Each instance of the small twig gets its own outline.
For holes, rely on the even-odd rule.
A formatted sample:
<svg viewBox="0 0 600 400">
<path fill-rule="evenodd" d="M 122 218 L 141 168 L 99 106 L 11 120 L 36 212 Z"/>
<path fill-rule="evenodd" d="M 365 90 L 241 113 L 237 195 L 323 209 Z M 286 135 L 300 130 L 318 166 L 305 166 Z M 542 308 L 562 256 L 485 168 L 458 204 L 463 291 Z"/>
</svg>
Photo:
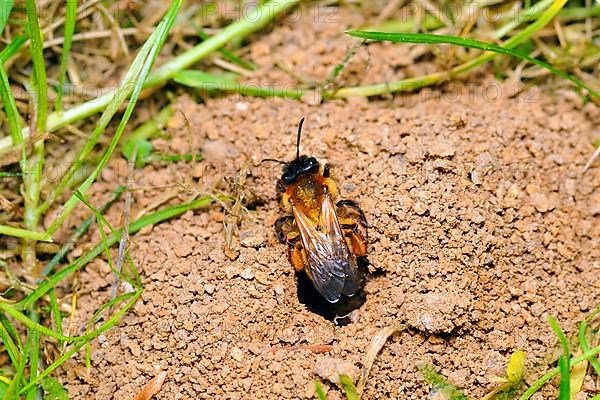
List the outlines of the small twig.
<svg viewBox="0 0 600 400">
<path fill-rule="evenodd" d="M 73 42 L 97 39 L 106 38 L 112 37 L 114 33 L 114 29 L 108 29 L 97 31 L 76 33 L 72 37 Z M 149 34 L 154 30 L 143 28 L 139 28 L 126 28 L 120 30 L 122 36 L 132 36 L 140 34 L 140 29 L 145 33 Z M 59 37 L 54 39 L 46 41 L 44 44 L 44 48 L 48 48 L 60 45 L 62 45 L 64 41 L 64 37 Z"/>
<path fill-rule="evenodd" d="M 72 40 L 73 42 L 90 40 L 108 38 L 112 37 L 114 33 L 114 29 L 107 29 L 105 30 L 101 30 L 77 33 L 72 36 Z M 137 36 L 142 35 L 149 36 L 154 30 L 154 28 L 150 27 L 149 28 L 140 26 L 139 27 L 125 28 L 119 28 L 120 36 L 126 37 L 127 36 Z M 62 45 L 64 41 L 64 37 L 58 37 L 44 42 L 44 48 L 48 48 L 56 46 Z M 190 29 L 181 28 L 179 29 L 173 29 L 171 35 L 181 34 L 185 36 L 196 36 L 196 32 Z M 214 30 L 206 29 L 207 32 L 214 33 Z"/>
<path fill-rule="evenodd" d="M 589 15 L 585 20 L 586 37 L 589 43 L 591 43 L 593 39 L 592 32 L 592 19 Z M 592 0 L 585 0 L 585 7 L 589 9 L 591 9 L 592 5 Z"/>
<path fill-rule="evenodd" d="M 129 50 L 126 42 L 125 37 L 121 28 L 118 23 L 107 9 L 100 3 L 95 6 L 101 11 L 113 26 L 113 32 L 117 32 L 116 33 L 119 39 L 120 44 L 124 54 L 128 59 L 130 55 Z"/>
<path fill-rule="evenodd" d="M 150 380 L 146 386 L 132 399 L 135 400 L 149 400 L 156 394 L 161 390 L 162 386 L 168 375 L 168 371 L 161 371 L 157 376 Z"/>
<path fill-rule="evenodd" d="M 289 351 L 300 350 L 307 350 L 314 354 L 323 354 L 331 352 L 333 349 L 333 345 L 329 344 L 308 344 L 304 345 L 296 345 L 276 347 L 271 347 L 267 353 L 273 353 L 277 352 L 281 350 Z"/>
<path fill-rule="evenodd" d="M 216 57 L 213 59 L 213 63 L 218 66 L 222 68 L 246 77 L 248 77 L 252 76 L 252 72 L 237 65 L 233 63 L 227 61 L 221 58 Z"/>
<path fill-rule="evenodd" d="M 377 16 L 375 20 L 378 24 L 388 19 L 404 2 L 404 0 L 390 0 L 384 7 L 378 16 Z"/>
<path fill-rule="evenodd" d="M 137 155 L 137 144 L 134 148 L 132 156 L 128 164 L 127 192 L 125 194 L 125 204 L 123 214 L 123 233 L 120 239 L 118 251 L 118 255 L 115 270 L 116 268 L 115 279 L 111 291 L 111 300 L 114 300 L 116 296 L 118 288 L 120 274 L 122 270 L 122 267 L 129 235 L 130 211 L 131 211 L 132 193 L 129 189 L 133 187 L 134 183 L 135 162 Z"/>
<path fill-rule="evenodd" d="M 559 21 L 558 18 L 554 18 L 554 22 L 553 20 L 555 31 L 556 29 L 556 34 L 558 38 L 561 47 L 564 49 L 567 47 L 567 43 L 561 26 Z"/>
<path fill-rule="evenodd" d="M 79 20 L 84 18 L 95 12 L 95 9 L 91 8 L 94 5 L 101 2 L 103 0 L 90 0 L 85 2 L 78 7 L 77 14 L 77 19 Z M 56 29 L 65 23 L 66 19 L 65 17 L 60 17 L 60 18 L 50 25 L 49 25 L 42 30 L 44 35 L 48 35 L 52 31 Z"/>
</svg>

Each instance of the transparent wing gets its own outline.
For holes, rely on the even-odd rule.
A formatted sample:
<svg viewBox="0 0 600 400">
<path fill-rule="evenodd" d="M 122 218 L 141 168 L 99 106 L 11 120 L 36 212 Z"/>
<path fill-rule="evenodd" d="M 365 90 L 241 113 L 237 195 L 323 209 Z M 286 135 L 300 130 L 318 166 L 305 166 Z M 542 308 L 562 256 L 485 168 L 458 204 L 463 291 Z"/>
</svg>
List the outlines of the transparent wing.
<svg viewBox="0 0 600 400">
<path fill-rule="evenodd" d="M 358 279 L 356 261 L 350 253 L 337 218 L 332 199 L 325 193 L 321 211 L 320 231 L 306 215 L 294 207 L 293 212 L 307 257 L 307 274 L 319 292 L 327 301 L 334 303 L 338 301 L 342 293 L 349 296 L 353 295 L 357 290 L 357 283 Z"/>
</svg>

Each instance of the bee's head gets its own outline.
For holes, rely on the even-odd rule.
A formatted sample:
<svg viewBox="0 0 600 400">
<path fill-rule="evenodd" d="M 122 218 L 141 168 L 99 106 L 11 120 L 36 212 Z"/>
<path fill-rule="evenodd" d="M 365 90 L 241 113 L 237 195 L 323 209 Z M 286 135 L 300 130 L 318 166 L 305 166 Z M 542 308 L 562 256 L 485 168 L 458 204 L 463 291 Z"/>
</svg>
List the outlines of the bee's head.
<svg viewBox="0 0 600 400">
<path fill-rule="evenodd" d="M 316 173 L 319 169 L 319 162 L 313 157 L 302 155 L 290 162 L 285 165 L 281 179 L 286 186 L 291 184 L 295 182 L 299 177 L 305 174 Z"/>
<path fill-rule="evenodd" d="M 315 157 L 303 155 L 301 157 L 299 147 L 301 138 L 302 128 L 305 118 L 303 117 L 300 121 L 297 132 L 296 153 L 296 158 L 292 161 L 286 162 L 275 159 L 265 159 L 262 161 L 272 161 L 284 164 L 283 173 L 281 177 L 281 182 L 286 186 L 294 183 L 300 176 L 317 172 L 320 167 L 319 163 Z"/>
</svg>

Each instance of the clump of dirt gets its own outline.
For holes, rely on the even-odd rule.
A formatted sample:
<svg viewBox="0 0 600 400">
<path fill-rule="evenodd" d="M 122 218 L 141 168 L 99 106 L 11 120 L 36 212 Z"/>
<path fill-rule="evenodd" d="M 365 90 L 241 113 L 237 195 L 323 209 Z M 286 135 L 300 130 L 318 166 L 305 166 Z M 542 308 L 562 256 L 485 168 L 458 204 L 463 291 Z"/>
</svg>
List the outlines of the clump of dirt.
<svg viewBox="0 0 600 400">
<path fill-rule="evenodd" d="M 204 162 L 149 165 L 137 173 L 133 215 L 159 198 L 169 199 L 169 190 L 182 183 L 189 191 L 213 192 L 224 175 L 232 176 L 250 163 L 246 186 L 265 202 L 247 215 L 240 229 L 238 253 L 231 257 L 223 251 L 225 213 L 221 207 L 185 213 L 181 218 L 152 227 L 131 238 L 131 252 L 142 273 L 145 290 L 142 298 L 117 327 L 93 342 L 90 373 L 86 372 L 82 355 L 67 362 L 59 375 L 74 399 L 129 399 L 160 371 L 170 370 L 158 399 L 291 399 L 312 397 L 315 365 L 326 357 L 358 367 L 373 335 L 383 327 L 404 323 L 410 328 L 389 340 L 373 367 L 364 398 L 426 398 L 429 390 L 417 371 L 418 364 L 432 364 L 474 399 L 489 391 L 491 375 L 502 375 L 510 354 L 518 349 L 526 350 L 528 382 L 546 369 L 557 341 L 544 319 L 550 312 L 570 334 L 599 298 L 600 172 L 597 165 L 582 176 L 581 170 L 592 151 L 593 126 L 600 122 L 596 106 L 573 104 L 562 98 L 540 93 L 534 98 L 501 96 L 491 99 L 485 89 L 497 83 L 483 80 L 475 85 L 456 86 L 451 101 L 443 89 L 375 101 L 356 99 L 311 105 L 276 98 L 260 99 L 235 96 L 207 99 L 204 105 L 182 96 L 168 130 L 173 139 L 154 141 L 155 148 L 166 153 L 204 152 Z M 281 166 L 259 162 L 265 158 L 291 159 L 294 155 L 295 128 L 302 115 L 307 117 L 301 151 L 331 163 L 343 197 L 358 200 L 371 226 L 369 262 L 373 274 L 365 284 L 366 302 L 352 314 L 352 323 L 341 327 L 306 309 L 297 296 L 296 282 L 283 245 L 278 244 L 271 225 L 281 214 L 274 187 Z M 297 56 L 303 72 L 322 79 L 328 69 L 319 57 L 331 57 L 331 66 L 343 59 L 344 47 L 337 46 L 330 26 L 326 33 L 298 27 L 309 23 L 305 18 L 285 23 L 250 46 L 252 60 L 263 66 L 258 77 L 280 76 L 273 58 Z M 111 274 L 104 261 L 96 260 L 81 273 L 76 321 L 82 322 L 110 296 Z M 122 181 L 123 161 L 118 161 L 104 174 L 104 190 Z M 403 48 L 383 46 L 371 58 L 373 65 L 396 56 Z M 108 217 L 114 220 L 120 211 L 115 208 Z M 341 398 L 331 389 L 330 399 Z"/>
</svg>

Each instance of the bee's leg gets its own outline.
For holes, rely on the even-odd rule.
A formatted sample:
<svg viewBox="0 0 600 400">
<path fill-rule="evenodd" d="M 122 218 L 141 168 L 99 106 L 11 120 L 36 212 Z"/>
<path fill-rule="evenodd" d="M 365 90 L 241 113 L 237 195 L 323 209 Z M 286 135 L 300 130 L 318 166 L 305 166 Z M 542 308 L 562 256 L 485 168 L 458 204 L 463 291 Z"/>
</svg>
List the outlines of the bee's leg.
<svg viewBox="0 0 600 400">
<path fill-rule="evenodd" d="M 366 256 L 367 252 L 368 235 L 367 234 L 368 224 L 363 212 L 355 201 L 351 200 L 342 200 L 337 203 L 337 213 L 345 238 L 352 253 L 357 257 Z"/>
<path fill-rule="evenodd" d="M 338 217 L 342 218 L 347 217 L 359 220 L 361 224 L 365 227 L 365 229 L 369 227 L 364 213 L 356 201 L 348 199 L 344 199 L 339 201 L 336 205 Z"/>
<path fill-rule="evenodd" d="M 306 254 L 300 240 L 295 240 L 295 243 L 289 245 L 289 257 L 290 261 L 296 272 L 300 272 L 304 269 L 306 262 Z"/>
<path fill-rule="evenodd" d="M 358 233 L 353 231 L 348 231 L 344 230 L 345 239 L 351 251 L 354 255 L 358 257 L 362 257 L 367 255 L 367 241 L 365 237 Z"/>
<path fill-rule="evenodd" d="M 273 226 L 274 226 L 275 231 L 277 238 L 280 243 L 288 243 L 289 239 L 288 238 L 289 234 L 298 229 L 294 224 L 293 216 L 289 215 L 278 218 Z"/>
<path fill-rule="evenodd" d="M 322 174 L 324 178 L 329 178 L 331 174 L 331 164 L 327 163 L 326 163 L 323 168 L 323 170 Z"/>
</svg>

